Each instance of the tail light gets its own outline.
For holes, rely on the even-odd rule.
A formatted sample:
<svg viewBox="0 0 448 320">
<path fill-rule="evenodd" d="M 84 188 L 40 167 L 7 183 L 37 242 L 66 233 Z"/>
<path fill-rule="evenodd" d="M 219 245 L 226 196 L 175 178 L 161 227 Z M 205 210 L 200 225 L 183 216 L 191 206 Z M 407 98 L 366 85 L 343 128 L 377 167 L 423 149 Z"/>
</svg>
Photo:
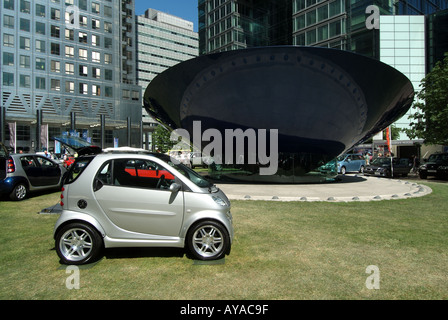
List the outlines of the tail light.
<svg viewBox="0 0 448 320">
<path fill-rule="evenodd" d="M 14 173 L 15 171 L 15 166 L 14 162 L 12 158 L 9 158 L 7 164 L 7 173 Z"/>
<path fill-rule="evenodd" d="M 64 205 L 63 199 L 64 199 L 63 193 L 62 193 L 65 189 L 63 186 L 61 190 L 61 194 L 60 197 L 61 199 L 60 204 L 62 208 Z"/>
</svg>

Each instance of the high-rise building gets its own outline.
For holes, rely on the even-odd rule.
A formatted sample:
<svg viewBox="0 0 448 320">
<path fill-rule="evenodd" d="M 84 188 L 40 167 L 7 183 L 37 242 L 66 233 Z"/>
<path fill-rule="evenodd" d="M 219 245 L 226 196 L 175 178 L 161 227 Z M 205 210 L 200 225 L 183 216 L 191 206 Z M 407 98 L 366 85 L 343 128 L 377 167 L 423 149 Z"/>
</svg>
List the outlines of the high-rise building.
<svg viewBox="0 0 448 320">
<path fill-rule="evenodd" d="M 188 21 L 172 15 L 152 9 L 147 9 L 143 15 L 136 16 L 137 67 L 137 83 L 142 87 L 142 95 L 151 81 L 157 75 L 167 69 L 181 62 L 198 56 L 198 33 L 194 31 L 193 22 Z M 143 110 L 143 120 L 151 122 L 148 118 L 146 111 Z"/>
<path fill-rule="evenodd" d="M 191 59 L 198 56 L 198 33 L 194 31 L 194 27 L 193 22 L 153 9 L 147 9 L 143 15 L 136 16 L 137 69 L 137 82 L 141 87 L 143 96 L 148 85 L 158 74 L 171 67 L 183 61 Z M 147 148 L 150 148 L 151 134 L 157 122 L 149 116 L 144 108 L 142 114 L 144 141 Z"/>
<path fill-rule="evenodd" d="M 4 116 L 4 123 L 15 123 L 17 127 L 17 147 L 31 150 L 46 146 L 44 141 L 42 146 L 36 122 L 37 113 L 41 115 L 42 124 L 48 124 L 50 137 L 60 135 L 74 126 L 76 130 L 85 132 L 95 144 L 101 141 L 99 125 L 101 116 L 105 117 L 105 146 L 112 146 L 115 138 L 119 138 L 119 145 L 127 145 L 129 135 L 125 129 L 131 123 L 134 128 L 132 135 L 132 145 L 140 145 L 139 129 L 141 120 L 141 88 L 136 84 L 135 25 L 133 0 L 113 1 L 109 0 L 1 0 L 0 16 L 1 32 L 1 92 L 0 101 Z M 8 141 L 10 137 L 7 124 L 2 130 L 2 141 Z"/>
<path fill-rule="evenodd" d="M 199 22 L 199 52 L 202 54 L 260 46 L 279 45 L 285 45 L 292 44 L 292 11 L 291 0 L 279 0 L 275 1 L 263 0 L 198 0 Z"/>
</svg>

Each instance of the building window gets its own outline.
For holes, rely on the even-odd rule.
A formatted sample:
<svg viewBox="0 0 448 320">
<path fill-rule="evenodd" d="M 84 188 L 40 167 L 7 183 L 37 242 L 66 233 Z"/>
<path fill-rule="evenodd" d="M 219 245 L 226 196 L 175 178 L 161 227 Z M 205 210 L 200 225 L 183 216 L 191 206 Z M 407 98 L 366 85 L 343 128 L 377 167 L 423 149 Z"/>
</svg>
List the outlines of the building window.
<svg viewBox="0 0 448 320">
<path fill-rule="evenodd" d="M 25 68 L 30 68 L 30 56 L 22 55 L 20 55 L 20 67 Z"/>
<path fill-rule="evenodd" d="M 80 76 L 84 76 L 87 77 L 88 75 L 88 68 L 87 66 L 79 65 L 79 74 Z"/>
<path fill-rule="evenodd" d="M 30 38 L 22 37 L 20 37 L 20 49 L 26 50 L 30 50 Z"/>
<path fill-rule="evenodd" d="M 111 49 L 112 47 L 112 39 L 110 38 L 104 38 L 104 47 L 107 49 Z"/>
<path fill-rule="evenodd" d="M 107 64 L 112 64 L 112 54 L 109 54 L 105 53 L 104 56 L 104 63 Z"/>
<path fill-rule="evenodd" d="M 96 19 L 93 19 L 92 17 L 92 29 L 100 29 L 100 21 Z"/>
<path fill-rule="evenodd" d="M 73 81 L 66 81 L 65 86 L 65 92 L 70 93 L 74 93 L 75 87 L 75 85 Z"/>
<path fill-rule="evenodd" d="M 88 18 L 85 16 L 79 16 L 79 21 L 81 26 L 87 27 L 88 23 Z"/>
<path fill-rule="evenodd" d="M 92 52 L 92 61 L 95 62 L 99 62 L 97 63 L 101 62 L 101 57 L 99 52 L 93 51 Z"/>
<path fill-rule="evenodd" d="M 111 87 L 106 86 L 105 89 L 105 97 L 113 97 L 113 88 Z"/>
<path fill-rule="evenodd" d="M 66 74 L 70 74 L 73 75 L 74 73 L 74 64 L 72 63 L 65 63 L 65 72 Z"/>
<path fill-rule="evenodd" d="M 50 89 L 54 91 L 59 91 L 61 90 L 60 85 L 60 80 L 58 79 L 51 79 L 51 85 Z"/>
<path fill-rule="evenodd" d="M 87 58 L 88 54 L 86 49 L 79 49 L 79 59 L 86 60 L 87 60 Z"/>
<path fill-rule="evenodd" d="M 30 88 L 30 76 L 28 75 L 20 75 L 19 80 L 19 86 L 23 88 Z"/>
<path fill-rule="evenodd" d="M 55 8 L 51 8 L 51 19 L 54 20 L 59 21 L 60 19 L 60 10 Z"/>
<path fill-rule="evenodd" d="M 8 34 L 4 34 L 3 37 L 3 46 L 8 47 L 14 47 L 14 35 Z"/>
<path fill-rule="evenodd" d="M 100 68 L 92 67 L 92 77 L 98 79 L 102 78 L 101 77 L 101 70 Z"/>
<path fill-rule="evenodd" d="M 60 71 L 60 61 L 51 60 L 51 71 L 56 73 L 60 73 L 61 69 Z"/>
<path fill-rule="evenodd" d="M 79 93 L 82 94 L 87 95 L 88 93 L 88 84 L 84 83 L 80 83 L 79 86 Z"/>
<path fill-rule="evenodd" d="M 45 53 L 46 52 L 45 45 L 45 41 L 43 40 L 36 40 L 36 51 L 39 52 Z"/>
<path fill-rule="evenodd" d="M 101 90 L 99 85 L 92 85 L 92 95 L 95 96 L 100 96 L 101 94 Z"/>
<path fill-rule="evenodd" d="M 20 0 L 20 12 L 29 14 L 30 12 L 30 1 L 22 0 Z"/>
<path fill-rule="evenodd" d="M 36 28 L 35 30 L 36 34 L 40 34 L 45 35 L 46 33 L 45 28 L 45 24 L 40 22 L 36 22 Z"/>
<path fill-rule="evenodd" d="M 14 64 L 14 55 L 13 53 L 5 52 L 3 54 L 3 65 L 8 66 L 13 66 Z"/>
<path fill-rule="evenodd" d="M 85 43 L 89 42 L 87 40 L 87 33 L 83 32 L 79 32 L 79 42 L 81 43 Z"/>
<path fill-rule="evenodd" d="M 65 29 L 65 39 L 68 40 L 72 40 L 73 42 L 74 38 L 74 30 L 72 29 Z"/>
<path fill-rule="evenodd" d="M 58 43 L 53 43 L 52 41 L 51 46 L 51 54 L 53 54 L 59 56 L 61 53 L 61 45 Z"/>
<path fill-rule="evenodd" d="M 45 78 L 41 77 L 36 77 L 36 89 L 46 90 L 44 89 L 46 89 L 46 85 Z"/>
<path fill-rule="evenodd" d="M 3 72 L 3 85 L 6 86 L 14 86 L 14 75 L 13 73 Z"/>
<path fill-rule="evenodd" d="M 105 80 L 109 80 L 111 81 L 113 80 L 112 71 L 113 70 L 107 69 L 104 70 L 105 75 L 105 77 L 104 75 Z"/>
<path fill-rule="evenodd" d="M 14 29 L 14 18 L 13 16 L 5 15 L 4 15 L 3 19 L 4 23 L 3 21 L 3 26 L 7 28 L 11 28 Z"/>
<path fill-rule="evenodd" d="M 68 57 L 74 57 L 74 47 L 69 46 L 65 46 L 65 56 Z"/>
<path fill-rule="evenodd" d="M 104 16 L 107 17 L 111 18 L 112 16 L 112 8 L 108 6 L 104 6 Z"/>
<path fill-rule="evenodd" d="M 51 25 L 51 37 L 60 38 L 60 27 L 58 26 Z"/>
<path fill-rule="evenodd" d="M 36 4 L 36 8 L 35 15 L 39 17 L 45 17 L 45 6 L 40 4 Z"/>
<path fill-rule="evenodd" d="M 4 7 L 5 9 L 14 10 L 14 0 L 6 0 L 2 1 L 4 2 Z"/>
<path fill-rule="evenodd" d="M 100 12 L 100 4 L 98 3 L 92 2 L 92 13 L 99 14 Z"/>
<path fill-rule="evenodd" d="M 20 18 L 20 30 L 23 31 L 30 32 L 30 20 L 22 18 Z"/>
<path fill-rule="evenodd" d="M 43 58 L 36 58 L 36 70 L 45 70 L 45 59 Z"/>
<path fill-rule="evenodd" d="M 92 46 L 100 46 L 100 36 L 96 35 L 92 35 Z"/>
<path fill-rule="evenodd" d="M 79 7 L 82 11 L 83 10 L 87 11 L 87 0 L 79 0 Z"/>
<path fill-rule="evenodd" d="M 112 33 L 112 23 L 108 22 L 104 22 L 104 31 L 108 33 Z"/>
</svg>

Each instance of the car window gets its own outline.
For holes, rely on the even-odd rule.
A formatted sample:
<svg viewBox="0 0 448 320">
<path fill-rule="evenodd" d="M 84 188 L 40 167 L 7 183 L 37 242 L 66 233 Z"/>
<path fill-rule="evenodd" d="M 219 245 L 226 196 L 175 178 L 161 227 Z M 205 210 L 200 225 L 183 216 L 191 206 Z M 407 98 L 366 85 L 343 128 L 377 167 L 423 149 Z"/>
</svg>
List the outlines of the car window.
<svg viewBox="0 0 448 320">
<path fill-rule="evenodd" d="M 93 159 L 93 157 L 83 157 L 81 158 L 77 158 L 75 162 L 70 167 L 65 183 L 68 184 L 74 182 L 82 173 L 88 165 Z"/>
<path fill-rule="evenodd" d="M 33 156 L 24 156 L 20 158 L 20 161 L 23 168 L 37 167 L 38 166 Z"/>
<path fill-rule="evenodd" d="M 168 190 L 171 184 L 175 181 L 175 176 L 162 166 L 150 160 L 142 159 L 117 159 L 105 162 L 98 172 L 95 181 L 95 190 L 99 190 L 98 181 L 100 181 L 102 185 L 109 185 L 127 187 L 131 187 Z"/>
<path fill-rule="evenodd" d="M 50 167 L 54 166 L 54 163 L 51 161 L 43 157 L 39 157 L 41 156 L 37 157 L 36 156 L 37 160 L 41 166 L 46 167 Z"/>
</svg>

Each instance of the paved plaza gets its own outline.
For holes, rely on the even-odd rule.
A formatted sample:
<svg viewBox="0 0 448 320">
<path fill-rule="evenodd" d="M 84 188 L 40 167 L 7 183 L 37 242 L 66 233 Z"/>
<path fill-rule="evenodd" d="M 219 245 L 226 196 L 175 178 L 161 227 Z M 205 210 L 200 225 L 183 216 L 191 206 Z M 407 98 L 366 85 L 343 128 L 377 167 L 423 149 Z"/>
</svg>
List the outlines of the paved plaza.
<svg viewBox="0 0 448 320">
<path fill-rule="evenodd" d="M 430 188 L 416 180 L 408 179 L 392 179 L 359 175 L 340 175 L 336 182 L 309 184 L 236 184 L 217 183 L 217 186 L 222 189 L 231 200 L 260 200 L 283 201 L 330 201 L 337 202 L 360 201 L 373 201 L 397 199 L 401 199 L 424 196 L 432 192 Z"/>
</svg>

